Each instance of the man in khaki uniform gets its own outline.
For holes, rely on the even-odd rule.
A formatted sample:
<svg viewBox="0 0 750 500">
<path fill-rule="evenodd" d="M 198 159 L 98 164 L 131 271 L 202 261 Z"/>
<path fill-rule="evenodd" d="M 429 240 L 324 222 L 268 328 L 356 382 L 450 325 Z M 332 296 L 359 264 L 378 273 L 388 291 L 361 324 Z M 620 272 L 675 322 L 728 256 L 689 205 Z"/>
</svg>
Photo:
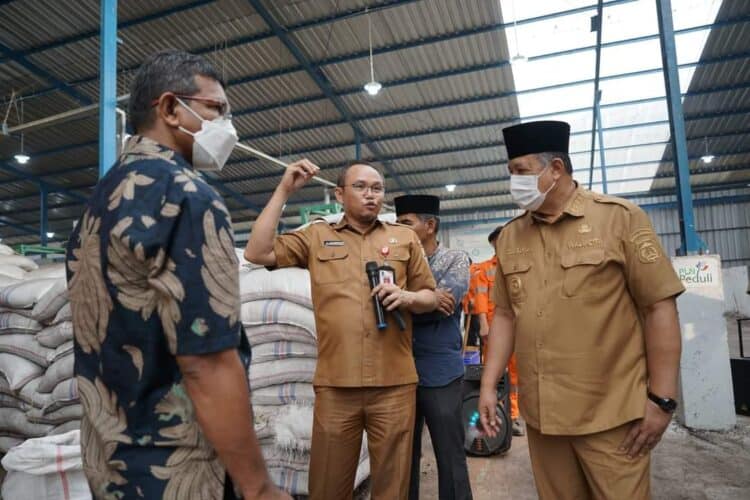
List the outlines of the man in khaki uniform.
<svg viewBox="0 0 750 500">
<path fill-rule="evenodd" d="M 434 281 L 422 247 L 414 231 L 405 226 L 380 222 L 377 217 L 384 199 L 384 179 L 376 169 L 362 162 L 355 162 L 342 171 L 335 191 L 337 199 L 344 207 L 344 217 L 337 223 L 316 222 L 301 230 L 277 236 L 275 232 L 284 205 L 290 196 L 310 180 L 319 169 L 306 159 L 289 166 L 274 194 L 254 225 L 245 253 L 249 261 L 271 267 L 297 266 L 309 269 L 318 340 L 318 362 L 313 382 L 316 394 L 310 468 L 310 499 L 315 500 L 351 499 L 363 433 L 366 429 L 371 466 L 373 498 L 387 500 L 408 498 L 417 376 L 412 352 L 412 327 L 409 313 L 433 312 L 439 304 Z M 381 284 L 371 292 L 364 265 L 370 260 L 395 268 L 396 284 Z M 377 330 L 372 294 L 376 294 L 387 311 L 402 310 L 406 325 L 405 331 L 400 330 L 391 312 L 387 313 L 387 329 Z"/>
<path fill-rule="evenodd" d="M 626 200 L 587 191 L 574 183 L 568 151 L 569 125 L 561 122 L 532 122 L 504 129 L 514 201 L 528 211 L 505 225 L 496 247 L 499 262 L 494 291 L 496 309 L 489 336 L 489 350 L 482 380 L 479 410 L 483 427 L 492 435 L 497 430 L 495 385 L 515 346 L 519 374 L 520 410 L 527 424 L 530 456 L 540 499 L 649 499 L 650 452 L 659 441 L 674 412 L 681 344 L 675 297 L 684 291 L 644 211 Z"/>
</svg>

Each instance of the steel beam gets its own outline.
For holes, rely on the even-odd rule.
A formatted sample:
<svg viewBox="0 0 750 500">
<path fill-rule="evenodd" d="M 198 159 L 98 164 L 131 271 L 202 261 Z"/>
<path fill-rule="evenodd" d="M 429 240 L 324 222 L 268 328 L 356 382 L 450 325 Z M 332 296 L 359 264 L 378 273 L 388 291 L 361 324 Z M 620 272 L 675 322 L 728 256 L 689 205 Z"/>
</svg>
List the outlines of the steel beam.
<svg viewBox="0 0 750 500">
<path fill-rule="evenodd" d="M 117 125 L 116 121 L 117 91 L 117 0 L 101 0 L 100 7 L 100 24 L 101 28 L 100 43 L 100 95 L 99 118 L 99 178 L 103 177 L 116 161 L 117 149 Z"/>
<path fill-rule="evenodd" d="M 600 78 L 601 57 L 603 22 L 603 0 L 598 0 L 597 7 L 597 14 L 595 18 L 592 18 L 592 31 L 596 29 L 595 64 L 594 93 L 593 96 L 594 103 L 593 107 L 591 138 L 590 166 L 588 187 L 591 189 L 593 180 L 595 149 L 597 125 L 600 115 L 598 112 L 601 96 L 601 91 L 599 90 Z"/>
<path fill-rule="evenodd" d="M 40 239 L 41 245 L 46 246 L 48 238 L 47 236 L 48 228 L 48 197 L 47 188 L 45 184 L 40 184 Z"/>
<path fill-rule="evenodd" d="M 702 246 L 695 227 L 693 210 L 687 147 L 687 143 L 680 88 L 671 5 L 671 0 L 656 0 L 657 13 L 666 93 L 670 122 L 671 142 L 674 150 L 678 211 L 681 240 L 681 254 L 686 255 L 698 252 Z"/>
</svg>

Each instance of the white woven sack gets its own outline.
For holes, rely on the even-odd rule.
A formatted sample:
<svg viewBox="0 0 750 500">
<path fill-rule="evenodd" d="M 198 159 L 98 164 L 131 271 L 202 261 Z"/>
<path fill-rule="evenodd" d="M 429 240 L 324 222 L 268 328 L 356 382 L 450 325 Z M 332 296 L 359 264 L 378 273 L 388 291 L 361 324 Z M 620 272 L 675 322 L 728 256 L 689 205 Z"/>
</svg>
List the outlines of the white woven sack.
<svg viewBox="0 0 750 500">
<path fill-rule="evenodd" d="M 19 255 L 0 255 L 0 265 L 6 265 L 19 267 L 25 271 L 32 271 L 38 269 L 38 265 L 31 259 L 27 257 Z"/>
<path fill-rule="evenodd" d="M 51 364 L 65 356 L 66 356 L 74 352 L 74 340 L 69 340 L 56 348 L 52 351 L 48 352 L 47 356 L 47 360 L 49 364 Z"/>
<path fill-rule="evenodd" d="M 4 255 L 7 256 L 11 255 L 15 255 L 15 254 L 14 250 L 10 247 L 6 245 L 0 243 L 0 255 Z"/>
<path fill-rule="evenodd" d="M 307 330 L 293 325 L 273 324 L 251 326 L 245 325 L 245 333 L 251 346 L 253 346 L 281 341 L 292 341 L 302 343 L 308 343 L 313 345 L 317 345 L 316 339 Z"/>
<path fill-rule="evenodd" d="M 257 345 L 252 348 L 252 363 L 259 363 L 281 359 L 294 358 L 317 358 L 317 348 L 314 344 L 289 341 L 279 341 Z"/>
<path fill-rule="evenodd" d="M 12 408 L 0 408 L 0 432 L 7 432 L 26 437 L 37 437 L 46 435 L 52 429 L 52 425 L 30 422 L 27 418 L 26 413 L 18 409 Z"/>
<path fill-rule="evenodd" d="M 269 386 L 253 390 L 251 394 L 253 405 L 269 405 L 280 406 L 294 403 L 307 404 L 313 404 L 315 399 L 314 389 L 311 383 L 295 382 Z"/>
<path fill-rule="evenodd" d="M 4 335 L 0 335 L 0 353 L 14 354 L 44 367 L 48 366 L 48 358 L 54 351 L 39 344 L 36 340 L 34 335 L 24 334 L 8 334 Z"/>
<path fill-rule="evenodd" d="M 52 319 L 68 301 L 68 292 L 66 279 L 62 278 L 57 280 L 51 288 L 43 295 L 39 299 L 32 311 L 32 317 L 42 322 Z"/>
<path fill-rule="evenodd" d="M 47 393 L 52 392 L 59 383 L 74 376 L 74 356 L 72 352 L 51 364 L 44 373 L 43 378 L 39 385 L 38 390 L 40 392 Z"/>
<path fill-rule="evenodd" d="M 54 325 L 59 324 L 63 322 L 68 322 L 72 321 L 72 311 L 71 306 L 69 302 L 60 309 L 51 322 L 48 322 L 49 324 Z"/>
<path fill-rule="evenodd" d="M 18 391 L 31 380 L 38 377 L 44 373 L 44 369 L 39 365 L 28 360 L 13 354 L 4 353 L 0 353 L 0 371 L 7 380 L 12 391 Z"/>
<path fill-rule="evenodd" d="M 36 320 L 27 316 L 13 312 L 3 311 L 5 312 L 0 312 L 0 334 L 33 334 L 40 331 L 42 329 L 42 325 Z"/>
<path fill-rule="evenodd" d="M 73 405 L 80 404 L 80 397 L 78 391 L 77 378 L 71 378 L 62 381 L 56 385 L 51 394 L 51 399 L 49 403 L 42 408 L 45 415 L 64 407 Z"/>
<path fill-rule="evenodd" d="M 26 280 L 22 282 L 12 285 L 0 289 L 0 307 L 6 307 L 16 309 L 21 309 L 32 308 L 39 300 L 58 280 L 45 278 Z"/>
<path fill-rule="evenodd" d="M 42 345 L 49 348 L 56 348 L 73 339 L 73 329 L 72 322 L 67 321 L 55 325 L 49 326 L 38 332 L 36 336 L 37 341 Z"/>
<path fill-rule="evenodd" d="M 0 435 L 0 453 L 7 453 L 11 449 L 19 445 L 24 442 L 24 438 L 19 436 L 11 435 Z"/>
<path fill-rule="evenodd" d="M 35 408 L 43 408 L 51 403 L 53 397 L 52 393 L 42 393 L 38 392 L 38 387 L 43 378 L 40 376 L 28 382 L 17 394 Z"/>
<path fill-rule="evenodd" d="M 18 281 L 26 279 L 27 275 L 26 271 L 19 267 L 14 265 L 4 264 L 0 263 L 0 277 L 3 277 L 7 279 L 13 279 Z M 11 283 L 0 282 L 0 286 L 6 286 Z"/>
<path fill-rule="evenodd" d="M 40 265 L 38 269 L 28 272 L 28 278 L 65 278 L 66 274 L 65 263 L 56 263 L 54 264 L 46 264 Z"/>
<path fill-rule="evenodd" d="M 281 384 L 293 382 L 312 382 L 317 360 L 316 359 L 292 358 L 251 365 L 249 371 L 249 379 L 251 388 L 253 391 L 260 388 Z"/>
<path fill-rule="evenodd" d="M 275 439 L 274 443 L 276 447 L 283 450 L 309 453 L 311 444 L 313 424 L 313 405 L 302 405 L 290 404 L 282 407 L 274 421 L 274 431 Z"/>
<path fill-rule="evenodd" d="M 74 420 L 79 420 L 82 418 L 83 412 L 81 404 L 70 405 L 65 406 L 48 413 L 44 413 L 42 409 L 32 408 L 27 413 L 28 422 L 55 425 L 59 425 Z"/>
<path fill-rule="evenodd" d="M 254 326 L 266 324 L 283 324 L 296 326 L 305 330 L 313 337 L 315 337 L 315 319 L 313 311 L 308 308 L 286 300 L 276 299 L 264 300 L 250 302 L 242 304 L 241 309 L 241 315 L 242 321 L 245 326 Z"/>
<path fill-rule="evenodd" d="M 5 500 L 28 499 L 61 500 L 88 500 L 92 498 L 89 486 L 83 470 L 80 443 L 80 432 L 75 430 L 64 434 L 29 440 L 14 448 L 3 458 L 3 467 L 9 472 L 2 486 L 2 495 Z"/>
<path fill-rule="evenodd" d="M 16 408 L 23 411 L 30 409 L 27 403 L 21 399 L 11 394 L 3 392 L 0 392 L 0 407 L 7 408 Z"/>
<path fill-rule="evenodd" d="M 81 420 L 72 420 L 65 423 L 54 427 L 48 434 L 49 436 L 63 434 L 72 431 L 76 430 L 80 430 L 81 426 Z"/>
<path fill-rule="evenodd" d="M 262 267 L 251 269 L 244 268 L 240 270 L 240 296 L 243 303 L 256 300 L 271 299 L 284 299 L 311 308 L 312 304 L 309 271 L 299 268 L 286 268 L 270 271 Z"/>
</svg>

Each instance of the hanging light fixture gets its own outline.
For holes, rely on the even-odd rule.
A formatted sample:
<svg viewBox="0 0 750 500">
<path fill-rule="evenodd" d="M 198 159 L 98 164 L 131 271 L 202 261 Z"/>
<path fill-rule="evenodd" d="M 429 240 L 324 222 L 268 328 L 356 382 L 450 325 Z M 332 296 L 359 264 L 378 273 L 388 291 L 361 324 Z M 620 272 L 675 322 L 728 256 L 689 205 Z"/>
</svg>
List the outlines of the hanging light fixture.
<svg viewBox="0 0 750 500">
<path fill-rule="evenodd" d="M 510 59 L 511 65 L 517 65 L 522 64 L 528 62 L 528 58 L 520 52 L 518 33 L 517 18 L 515 8 L 515 1 L 511 0 L 511 4 L 513 19 L 513 29 L 514 33 L 516 54 Z"/>
<path fill-rule="evenodd" d="M 382 84 L 375 80 L 374 74 L 373 53 L 372 35 L 371 24 L 371 20 L 369 14 L 367 14 L 368 24 L 369 55 L 370 71 L 370 81 L 364 85 L 364 90 L 371 96 L 375 96 L 379 93 L 382 88 Z"/>
<path fill-rule="evenodd" d="M 709 153 L 708 148 L 707 137 L 704 136 L 704 155 L 700 158 L 703 163 L 708 164 L 709 164 L 714 160 L 715 156 Z"/>
<path fill-rule="evenodd" d="M 55 234 L 55 232 L 47 232 L 46 234 L 47 238 L 54 238 Z"/>
<path fill-rule="evenodd" d="M 21 136 L 21 140 L 20 144 L 21 144 L 20 152 L 15 155 L 14 154 L 14 159 L 20 164 L 27 164 L 30 160 L 30 156 L 24 153 L 24 135 L 22 132 Z"/>
<path fill-rule="evenodd" d="M 457 186 L 455 185 L 457 184 L 446 184 L 445 187 L 448 192 L 454 192 Z"/>
</svg>

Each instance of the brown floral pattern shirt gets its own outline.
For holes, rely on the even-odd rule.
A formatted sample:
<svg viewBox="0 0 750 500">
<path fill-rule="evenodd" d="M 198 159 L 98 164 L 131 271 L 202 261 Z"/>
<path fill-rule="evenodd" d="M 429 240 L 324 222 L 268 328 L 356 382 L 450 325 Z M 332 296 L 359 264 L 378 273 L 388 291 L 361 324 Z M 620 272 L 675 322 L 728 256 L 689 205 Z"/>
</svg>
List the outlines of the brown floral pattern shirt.
<svg viewBox="0 0 750 500">
<path fill-rule="evenodd" d="M 178 154 L 142 136 L 131 137 L 116 165 L 99 182 L 71 236 L 66 261 L 75 336 L 75 370 L 84 411 L 81 427 L 84 470 L 96 498 L 223 499 L 226 473 L 198 425 L 176 361 L 177 355 L 197 355 L 238 348 L 244 362 L 249 363 L 250 350 L 239 320 L 238 264 L 229 214 L 220 196 Z"/>
</svg>

